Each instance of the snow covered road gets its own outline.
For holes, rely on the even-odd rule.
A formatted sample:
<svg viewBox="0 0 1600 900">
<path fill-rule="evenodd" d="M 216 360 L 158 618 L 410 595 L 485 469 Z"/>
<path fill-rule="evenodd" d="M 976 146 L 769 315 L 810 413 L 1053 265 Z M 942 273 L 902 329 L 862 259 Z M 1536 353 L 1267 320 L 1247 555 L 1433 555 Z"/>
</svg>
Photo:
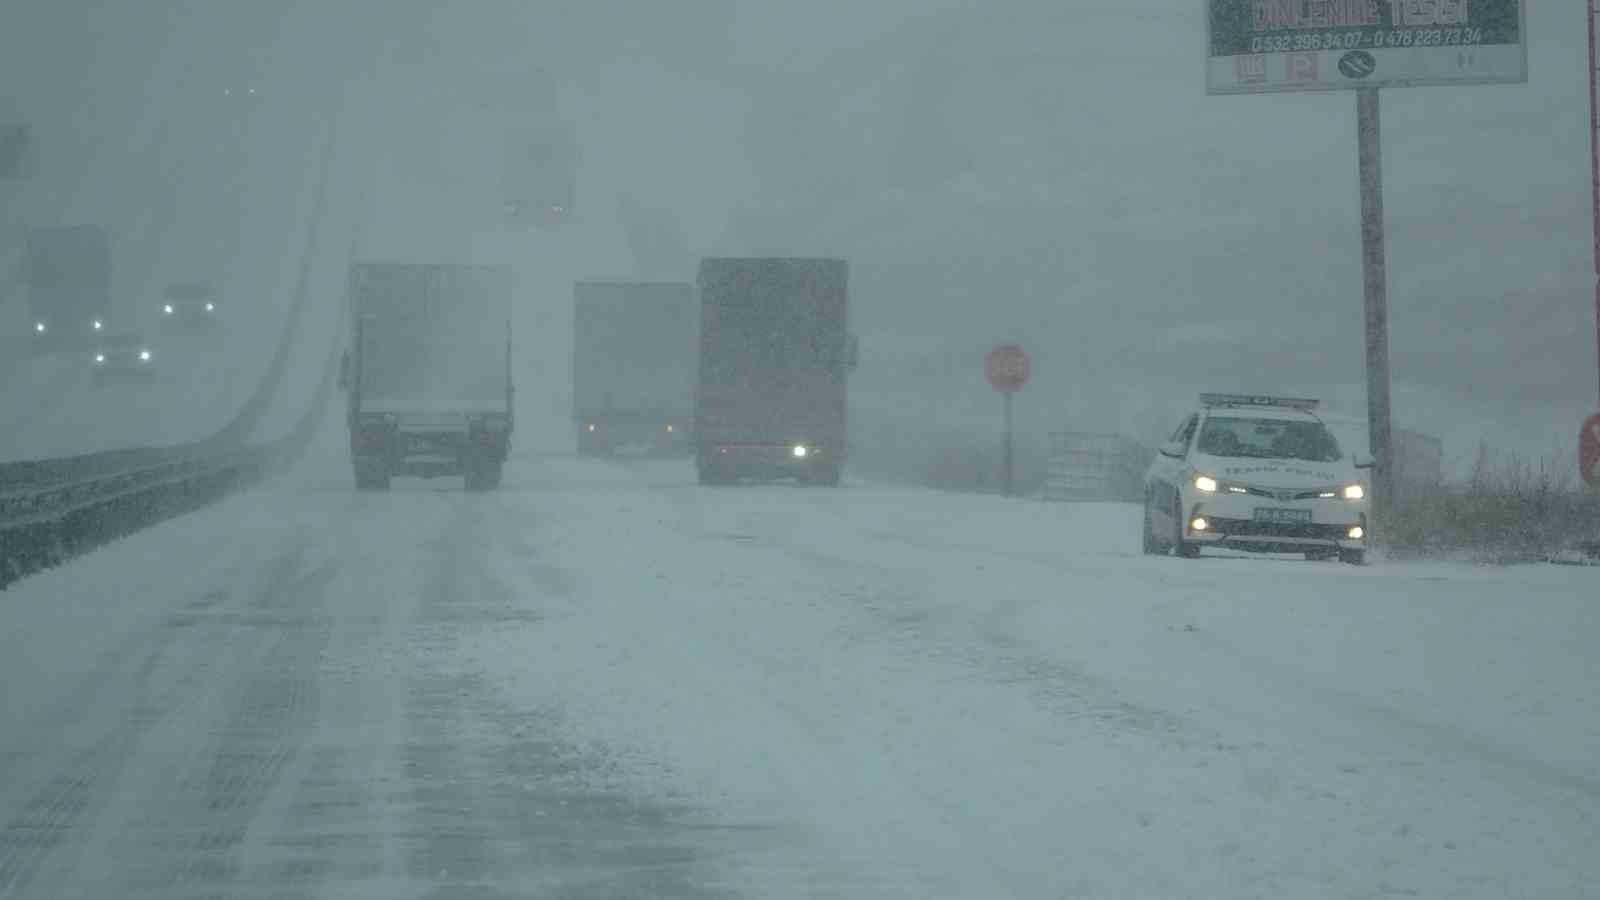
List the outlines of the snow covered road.
<svg viewBox="0 0 1600 900">
<path fill-rule="evenodd" d="M 1389 563 L 1360 568 L 1261 558 L 1152 559 L 1137 555 L 1137 512 L 1124 507 L 1047 505 L 856 484 L 834 492 L 786 487 L 699 488 L 686 461 L 616 465 L 552 457 L 513 460 L 503 492 L 468 496 L 446 481 L 360 496 L 332 445 L 290 479 L 143 533 L 0 594 L 0 897 L 1350 897 L 1584 897 L 1600 882 L 1599 578 L 1594 570 Z"/>
</svg>

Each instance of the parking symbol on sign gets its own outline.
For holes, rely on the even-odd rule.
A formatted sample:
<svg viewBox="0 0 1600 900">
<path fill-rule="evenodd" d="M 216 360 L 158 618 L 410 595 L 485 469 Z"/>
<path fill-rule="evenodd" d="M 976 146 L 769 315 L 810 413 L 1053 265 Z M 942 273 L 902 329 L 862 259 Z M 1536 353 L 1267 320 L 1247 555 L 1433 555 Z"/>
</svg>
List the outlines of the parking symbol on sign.
<svg viewBox="0 0 1600 900">
<path fill-rule="evenodd" d="M 1316 81 L 1318 77 L 1318 61 L 1316 53 L 1294 53 L 1287 56 L 1288 80 L 1293 81 Z"/>
</svg>

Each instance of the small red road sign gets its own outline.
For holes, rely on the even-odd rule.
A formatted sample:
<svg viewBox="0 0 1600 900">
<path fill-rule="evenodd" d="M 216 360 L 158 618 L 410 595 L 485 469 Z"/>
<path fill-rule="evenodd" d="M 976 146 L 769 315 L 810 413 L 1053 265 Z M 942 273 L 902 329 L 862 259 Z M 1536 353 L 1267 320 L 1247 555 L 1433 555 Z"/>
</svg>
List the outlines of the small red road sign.
<svg viewBox="0 0 1600 900">
<path fill-rule="evenodd" d="M 1003 344 L 994 348 L 986 358 L 985 370 L 987 379 L 995 389 L 1004 392 L 1013 392 L 1019 390 L 1027 381 L 1031 371 L 1029 358 L 1023 349 L 1015 344 Z"/>
</svg>

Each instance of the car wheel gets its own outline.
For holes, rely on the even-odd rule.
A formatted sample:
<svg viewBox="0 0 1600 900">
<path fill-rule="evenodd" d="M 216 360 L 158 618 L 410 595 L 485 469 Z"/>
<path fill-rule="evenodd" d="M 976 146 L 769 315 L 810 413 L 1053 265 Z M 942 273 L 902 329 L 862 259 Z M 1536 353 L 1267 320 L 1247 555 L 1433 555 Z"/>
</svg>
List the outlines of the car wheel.
<svg viewBox="0 0 1600 900">
<path fill-rule="evenodd" d="M 1306 551 L 1304 555 L 1308 561 L 1326 561 L 1332 559 L 1337 555 L 1337 551 L 1331 550 L 1318 549 Z"/>
<path fill-rule="evenodd" d="M 1344 563 L 1352 565 L 1364 565 L 1365 559 L 1365 550 L 1341 550 L 1338 554 L 1339 560 Z"/>
<path fill-rule="evenodd" d="M 1184 526 L 1181 494 L 1175 491 L 1173 497 L 1174 531 L 1172 544 L 1174 551 L 1174 555 L 1180 558 L 1193 559 L 1200 556 L 1200 546 L 1184 539 Z"/>
<path fill-rule="evenodd" d="M 1142 548 L 1144 555 L 1161 555 L 1167 550 L 1154 533 L 1150 502 L 1151 498 L 1147 491 L 1143 511 Z"/>
</svg>

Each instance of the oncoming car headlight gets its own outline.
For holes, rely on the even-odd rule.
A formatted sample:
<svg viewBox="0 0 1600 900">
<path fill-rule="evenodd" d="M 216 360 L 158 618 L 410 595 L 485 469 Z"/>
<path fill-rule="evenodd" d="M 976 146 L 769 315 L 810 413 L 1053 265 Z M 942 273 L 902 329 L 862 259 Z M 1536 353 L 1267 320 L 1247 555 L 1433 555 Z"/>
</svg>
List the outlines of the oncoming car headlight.
<svg viewBox="0 0 1600 900">
<path fill-rule="evenodd" d="M 1214 478 L 1204 475 L 1197 475 L 1193 481 L 1194 487 L 1202 492 L 1213 493 L 1218 490 L 1218 483 Z"/>
<path fill-rule="evenodd" d="M 1344 499 L 1351 500 L 1360 500 L 1365 498 L 1365 492 L 1364 487 L 1360 484 L 1353 484 L 1345 486 L 1341 491 L 1341 494 Z"/>
<path fill-rule="evenodd" d="M 806 458 L 809 454 L 809 450 L 804 444 L 796 444 L 792 450 L 792 454 L 795 458 L 800 459 Z"/>
</svg>

